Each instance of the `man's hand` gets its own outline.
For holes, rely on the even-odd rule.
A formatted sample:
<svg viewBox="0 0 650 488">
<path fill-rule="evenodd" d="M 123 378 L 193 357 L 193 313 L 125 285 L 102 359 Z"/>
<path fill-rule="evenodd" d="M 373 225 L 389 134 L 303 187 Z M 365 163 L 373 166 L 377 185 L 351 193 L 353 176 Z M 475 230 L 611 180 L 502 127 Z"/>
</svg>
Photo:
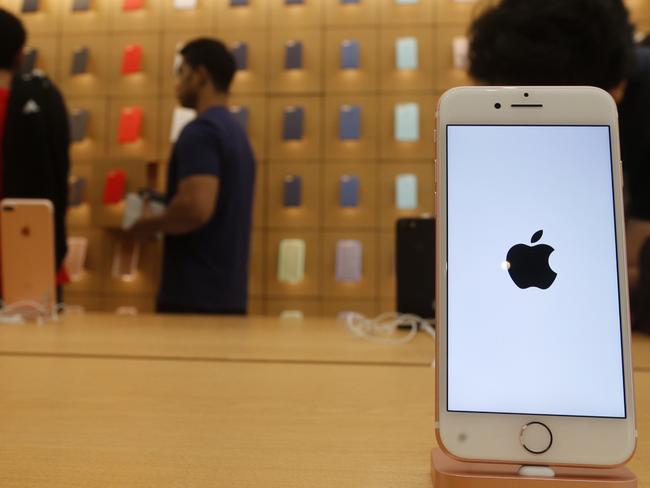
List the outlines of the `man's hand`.
<svg viewBox="0 0 650 488">
<path fill-rule="evenodd" d="M 145 240 L 154 240 L 156 236 L 161 230 L 162 223 L 160 218 L 158 217 L 149 216 L 145 215 L 138 220 L 132 227 L 127 230 L 127 233 L 138 239 Z"/>
<path fill-rule="evenodd" d="M 219 182 L 218 178 L 210 175 L 195 175 L 183 179 L 179 184 L 177 193 L 162 215 L 154 216 L 148 211 L 148 204 L 144 206 L 144 215 L 127 231 L 135 237 L 143 239 L 152 238 L 158 233 L 162 233 L 170 235 L 177 235 L 186 234 L 198 230 L 208 222 L 214 213 L 218 194 Z"/>
</svg>

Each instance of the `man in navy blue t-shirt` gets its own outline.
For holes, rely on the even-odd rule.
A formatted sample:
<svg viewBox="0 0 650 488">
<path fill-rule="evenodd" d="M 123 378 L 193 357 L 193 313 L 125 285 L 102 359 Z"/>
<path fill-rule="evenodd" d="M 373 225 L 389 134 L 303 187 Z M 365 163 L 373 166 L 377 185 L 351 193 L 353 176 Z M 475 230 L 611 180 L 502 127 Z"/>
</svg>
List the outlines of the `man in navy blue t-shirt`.
<svg viewBox="0 0 650 488">
<path fill-rule="evenodd" d="M 161 285 L 157 301 L 157 311 L 165 313 L 202 313 L 245 314 L 247 309 L 248 267 L 255 171 L 254 156 L 243 128 L 227 109 L 227 96 L 236 68 L 235 59 L 222 42 L 201 38 L 188 43 L 181 51 L 182 61 L 178 71 L 177 96 L 182 106 L 196 110 L 198 116 L 183 129 L 173 149 L 168 171 L 167 206 L 164 215 L 142 217 L 131 230 L 138 235 L 150 235 L 161 231 L 165 235 Z"/>
</svg>

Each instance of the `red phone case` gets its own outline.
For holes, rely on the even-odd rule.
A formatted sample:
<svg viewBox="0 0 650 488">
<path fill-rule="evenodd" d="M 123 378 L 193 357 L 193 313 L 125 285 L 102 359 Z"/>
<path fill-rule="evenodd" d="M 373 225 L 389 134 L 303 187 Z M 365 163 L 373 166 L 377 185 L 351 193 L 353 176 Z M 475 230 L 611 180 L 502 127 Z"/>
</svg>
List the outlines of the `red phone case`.
<svg viewBox="0 0 650 488">
<path fill-rule="evenodd" d="M 118 134 L 118 142 L 123 144 L 137 141 L 141 136 L 142 123 L 144 114 L 142 108 L 138 106 L 128 107 L 123 109 L 121 113 Z"/>
<path fill-rule="evenodd" d="M 124 0 L 123 3 L 122 9 L 125 11 L 130 11 L 142 9 L 144 6 L 144 0 Z"/>
<path fill-rule="evenodd" d="M 122 74 L 127 75 L 140 72 L 141 70 L 142 57 L 143 49 L 141 45 L 137 44 L 133 44 L 125 47 L 123 52 L 122 65 Z"/>
<path fill-rule="evenodd" d="M 108 172 L 106 176 L 104 188 L 103 199 L 103 204 L 116 204 L 123 200 L 125 191 L 126 181 L 126 174 L 124 170 L 119 169 Z"/>
</svg>

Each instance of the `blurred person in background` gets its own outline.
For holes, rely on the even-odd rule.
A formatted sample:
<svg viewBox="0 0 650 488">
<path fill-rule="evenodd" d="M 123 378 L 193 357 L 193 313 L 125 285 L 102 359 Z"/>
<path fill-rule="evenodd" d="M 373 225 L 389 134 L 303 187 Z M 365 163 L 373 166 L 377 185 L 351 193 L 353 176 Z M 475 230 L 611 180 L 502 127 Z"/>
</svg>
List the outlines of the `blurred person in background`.
<svg viewBox="0 0 650 488">
<path fill-rule="evenodd" d="M 255 175 L 255 159 L 244 129 L 227 108 L 228 92 L 236 70 L 235 59 L 223 43 L 214 39 L 203 38 L 188 42 L 181 51 L 182 62 L 178 71 L 176 94 L 182 107 L 196 110 L 198 116 L 184 128 L 173 148 L 168 171 L 166 210 L 162 215 L 142 217 L 130 231 L 145 238 L 160 232 L 165 235 L 161 285 L 157 300 L 157 311 L 163 313 L 226 314 L 240 315 L 247 313 L 249 255 Z"/>
<path fill-rule="evenodd" d="M 642 259 L 638 251 L 650 234 L 650 49 L 635 46 L 633 26 L 630 21 L 629 13 L 621 0 L 502 0 L 485 8 L 469 27 L 469 74 L 477 83 L 489 85 L 585 85 L 599 87 L 609 92 L 618 105 L 620 138 L 625 183 L 628 259 L 633 265 L 630 269 L 631 295 L 633 326 L 650 330 L 650 306 L 643 306 L 650 301 L 650 269 L 643 269 L 643 263 L 650 264 L 650 256 Z M 630 235 L 633 239 L 643 239 L 639 242 L 630 242 Z"/>
<path fill-rule="evenodd" d="M 58 286 L 67 281 L 63 263 L 67 250 L 66 226 L 65 221 L 68 202 L 69 154 L 69 126 L 67 110 L 61 93 L 45 74 L 37 70 L 25 73 L 20 70 L 27 33 L 20 20 L 8 11 L 0 9 L 0 198 L 37 198 L 50 200 L 54 207 L 55 253 Z M 57 286 L 58 302 L 62 301 L 61 287 Z"/>
</svg>

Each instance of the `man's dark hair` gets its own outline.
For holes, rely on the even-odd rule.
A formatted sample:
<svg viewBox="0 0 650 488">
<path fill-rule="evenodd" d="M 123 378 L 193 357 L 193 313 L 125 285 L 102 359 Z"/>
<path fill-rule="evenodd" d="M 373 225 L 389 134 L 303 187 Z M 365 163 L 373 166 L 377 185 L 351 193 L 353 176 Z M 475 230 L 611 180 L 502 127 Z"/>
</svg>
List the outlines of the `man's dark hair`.
<svg viewBox="0 0 650 488">
<path fill-rule="evenodd" d="M 21 22 L 17 17 L 5 10 L 0 8 L 0 69 L 8 70 L 12 70 L 16 67 L 19 54 L 21 53 L 26 41 L 26 32 Z"/>
<path fill-rule="evenodd" d="M 486 10 L 470 26 L 469 73 L 475 80 L 494 85 L 590 85 L 610 90 L 628 77 L 634 65 L 633 27 L 629 19 L 629 14 L 621 0 L 504 0 Z"/>
<path fill-rule="evenodd" d="M 216 39 L 206 38 L 201 38 L 188 42 L 180 52 L 185 62 L 194 69 L 200 66 L 205 67 L 218 91 L 228 93 L 230 85 L 236 72 L 236 62 L 232 54 L 224 44 Z"/>
</svg>

